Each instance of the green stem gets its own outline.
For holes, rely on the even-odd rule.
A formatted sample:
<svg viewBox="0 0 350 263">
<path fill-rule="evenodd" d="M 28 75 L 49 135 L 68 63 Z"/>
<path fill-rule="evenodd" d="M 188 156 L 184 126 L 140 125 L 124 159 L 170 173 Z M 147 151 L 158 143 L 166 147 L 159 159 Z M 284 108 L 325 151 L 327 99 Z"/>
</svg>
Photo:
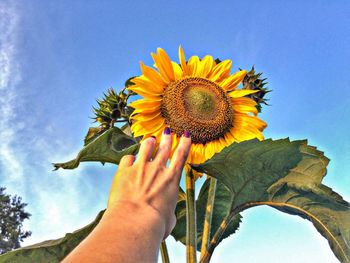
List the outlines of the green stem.
<svg viewBox="0 0 350 263">
<path fill-rule="evenodd" d="M 231 220 L 233 219 L 236 214 L 237 213 L 232 212 L 228 214 L 222 222 L 219 228 L 214 235 L 207 250 L 201 258 L 200 263 L 207 263 L 209 262 L 213 252 L 218 243 L 226 229 Z"/>
<path fill-rule="evenodd" d="M 202 236 L 201 255 L 201 259 L 203 258 L 208 249 L 208 244 L 210 240 L 211 227 L 212 217 L 213 213 L 215 196 L 217 181 L 217 179 L 213 177 L 210 177 L 210 184 L 209 188 L 208 195 L 206 210 Z"/>
<path fill-rule="evenodd" d="M 161 253 L 162 261 L 164 263 L 170 263 L 169 255 L 168 254 L 167 246 L 165 241 L 164 239 L 161 243 L 160 249 Z"/>
<path fill-rule="evenodd" d="M 264 203 L 254 202 L 246 203 L 239 206 L 234 209 L 232 208 L 233 202 L 233 200 L 231 200 L 231 206 L 229 210 L 231 211 L 223 220 L 212 238 L 208 247 L 203 256 L 201 256 L 201 259 L 199 263 L 209 263 L 211 257 L 222 236 L 227 228 L 229 224 L 234 218 L 237 214 L 245 209 L 259 205 Z M 267 204 L 270 205 L 272 204 Z"/>
<path fill-rule="evenodd" d="M 185 172 L 186 178 L 186 249 L 187 263 L 197 263 L 196 253 L 197 239 L 196 221 L 196 217 L 195 194 L 195 189 L 194 176 L 191 168 Z"/>
</svg>

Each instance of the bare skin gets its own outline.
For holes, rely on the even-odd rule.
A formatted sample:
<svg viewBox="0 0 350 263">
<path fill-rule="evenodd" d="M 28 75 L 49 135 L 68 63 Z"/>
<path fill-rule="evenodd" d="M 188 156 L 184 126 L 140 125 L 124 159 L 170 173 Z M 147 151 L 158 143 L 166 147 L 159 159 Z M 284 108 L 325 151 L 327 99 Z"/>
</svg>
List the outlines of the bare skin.
<svg viewBox="0 0 350 263">
<path fill-rule="evenodd" d="M 109 197 L 107 208 L 100 222 L 85 240 L 81 243 L 64 259 L 63 263 L 76 262 L 83 262 L 106 263 L 113 262 L 122 263 L 157 262 L 159 248 L 161 241 L 167 237 L 175 226 L 176 220 L 174 212 L 178 196 L 179 184 L 183 168 L 191 146 L 191 138 L 182 136 L 168 168 L 166 164 L 170 156 L 171 146 L 171 135 L 164 133 L 156 155 L 152 158 L 155 145 L 155 139 L 151 137 L 142 142 L 140 148 L 137 160 L 131 155 L 124 156 L 120 162 L 118 169 L 114 177 Z"/>
</svg>

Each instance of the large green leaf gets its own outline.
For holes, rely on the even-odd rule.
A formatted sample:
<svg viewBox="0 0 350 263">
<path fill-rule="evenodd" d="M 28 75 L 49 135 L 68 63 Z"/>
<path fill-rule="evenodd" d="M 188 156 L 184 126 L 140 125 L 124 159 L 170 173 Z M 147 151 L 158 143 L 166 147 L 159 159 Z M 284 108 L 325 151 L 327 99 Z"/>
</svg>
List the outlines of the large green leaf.
<svg viewBox="0 0 350 263">
<path fill-rule="evenodd" d="M 259 205 L 268 205 L 286 213 L 300 216 L 311 221 L 316 228 L 328 241 L 333 252 L 341 262 L 350 262 L 350 205 L 329 188 L 321 184 L 322 180 L 326 173 L 326 167 L 329 161 L 323 154 L 314 147 L 308 146 L 306 141 L 295 141 L 291 142 L 287 139 L 274 141 L 266 140 L 261 142 L 253 140 L 231 145 L 206 162 L 200 165 L 193 165 L 193 168 L 200 172 L 208 173 L 223 183 L 229 189 L 231 198 L 225 198 L 226 202 L 230 202 L 231 209 L 231 216 L 245 209 Z"/>
<path fill-rule="evenodd" d="M 231 197 L 230 193 L 228 189 L 223 183 L 217 182 L 212 220 L 211 229 L 211 238 L 219 227 L 222 221 L 230 212 L 230 203 L 229 201 Z M 176 214 L 177 220 L 176 225 L 172 232 L 172 236 L 178 241 L 186 245 L 186 196 L 184 192 L 180 189 L 179 197 L 176 209 Z M 197 250 L 200 251 L 202 239 L 204 220 L 207 202 L 210 181 L 208 178 L 204 183 L 201 189 L 197 201 L 196 199 L 197 222 Z M 226 229 L 221 239 L 221 240 L 227 237 L 235 232 L 238 228 L 241 221 L 241 217 L 238 213 L 230 223 Z"/>
<path fill-rule="evenodd" d="M 72 233 L 68 233 L 62 238 L 54 240 L 50 240 L 39 243 L 29 246 L 17 249 L 13 251 L 7 253 L 0 256 L 0 263 L 15 263 L 19 262 L 24 263 L 31 263 L 35 262 L 46 263 L 54 263 L 59 262 L 69 254 L 81 241 L 85 239 L 98 223 L 102 217 L 104 210 L 99 213 L 94 221 L 88 225 Z"/>
<path fill-rule="evenodd" d="M 79 162 L 97 161 L 104 163 L 106 162 L 118 164 L 121 158 L 125 155 L 132 154 L 136 154 L 138 150 L 139 145 L 134 138 L 129 136 L 124 133 L 117 127 L 113 127 L 104 132 L 89 143 L 80 151 L 76 158 L 70 161 L 63 163 L 53 163 L 55 170 L 60 168 L 67 169 L 73 169 L 77 167 L 81 163 Z"/>
<path fill-rule="evenodd" d="M 180 186 L 179 193 L 179 195 L 177 203 L 175 212 L 176 218 L 177 219 L 176 224 L 171 234 L 175 239 L 176 240 L 182 242 L 185 246 L 186 244 L 186 195 Z"/>
</svg>

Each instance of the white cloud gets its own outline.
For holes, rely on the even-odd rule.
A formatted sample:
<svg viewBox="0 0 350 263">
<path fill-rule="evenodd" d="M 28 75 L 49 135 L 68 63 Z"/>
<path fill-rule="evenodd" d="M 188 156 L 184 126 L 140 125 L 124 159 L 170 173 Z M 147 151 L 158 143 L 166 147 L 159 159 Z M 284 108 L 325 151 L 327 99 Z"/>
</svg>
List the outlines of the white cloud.
<svg viewBox="0 0 350 263">
<path fill-rule="evenodd" d="M 24 137 L 23 127 L 28 127 L 29 123 L 38 121 L 27 116 L 23 118 L 17 114 L 21 106 L 21 77 L 20 64 L 21 58 L 16 55 L 20 47 L 17 41 L 20 29 L 21 19 L 20 11 L 17 7 L 15 1 L 0 1 L 0 26 L 1 30 L 0 39 L 0 186 L 5 186 L 8 194 L 17 194 L 23 197 L 24 202 L 28 203 L 27 209 L 32 215 L 29 221 L 25 221 L 24 228 L 30 230 L 34 233 L 22 245 L 26 245 L 49 239 L 62 237 L 67 232 L 73 231 L 89 223 L 94 217 L 99 209 L 95 204 L 90 205 L 84 198 L 84 185 L 81 178 L 82 168 L 67 173 L 60 171 L 53 173 L 51 164 L 53 160 L 64 161 L 74 156 L 68 156 L 63 153 L 72 150 L 62 141 L 55 139 L 54 131 L 49 124 L 43 128 L 43 133 L 33 135 L 29 144 Z M 25 134 L 29 135 L 32 131 L 26 129 Z"/>
<path fill-rule="evenodd" d="M 15 7 L 7 2 L 0 2 L 0 26 L 1 30 L 0 39 L 0 110 L 1 114 L 0 123 L 0 138 L 1 142 L 0 147 L 0 171 L 2 175 L 2 180 L 6 174 L 6 183 L 15 184 L 21 183 L 20 179 L 23 175 L 23 168 L 20 161 L 21 157 L 12 149 L 12 145 L 15 139 L 15 135 L 19 125 L 14 121 L 16 117 L 15 111 L 13 105 L 15 105 L 17 96 L 15 91 L 16 85 L 20 80 L 19 66 L 15 59 L 16 35 L 19 17 L 15 11 Z"/>
<path fill-rule="evenodd" d="M 35 164 L 35 168 L 30 172 L 30 179 L 27 179 L 27 184 L 33 194 L 28 208 L 32 214 L 31 220 L 27 222 L 26 226 L 33 231 L 33 236 L 29 238 L 22 244 L 27 245 L 39 242 L 44 240 L 63 237 L 65 233 L 71 232 L 84 226 L 92 221 L 97 214 L 97 212 L 103 208 L 103 204 L 98 208 L 94 203 L 90 205 L 91 193 L 84 183 L 83 172 L 84 170 L 80 168 L 72 171 L 60 170 L 52 172 L 51 160 L 56 160 L 65 161 L 74 157 L 72 156 L 65 156 L 62 151 L 58 152 L 56 145 L 64 145 L 63 141 L 58 141 L 54 142 L 45 138 L 37 138 L 33 144 L 34 150 L 41 153 L 40 163 Z"/>
</svg>

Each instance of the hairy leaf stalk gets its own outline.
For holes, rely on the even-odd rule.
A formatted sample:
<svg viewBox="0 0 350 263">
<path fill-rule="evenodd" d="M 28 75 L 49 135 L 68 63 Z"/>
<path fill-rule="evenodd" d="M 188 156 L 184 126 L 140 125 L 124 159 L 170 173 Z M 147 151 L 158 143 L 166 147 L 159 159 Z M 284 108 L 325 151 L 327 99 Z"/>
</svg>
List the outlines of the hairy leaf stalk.
<svg viewBox="0 0 350 263">
<path fill-rule="evenodd" d="M 196 217 L 195 192 L 195 187 L 194 176 L 191 168 L 185 172 L 186 178 L 186 235 L 186 249 L 187 263 L 197 263 L 196 252 L 197 240 Z"/>
<path fill-rule="evenodd" d="M 222 222 L 219 228 L 214 235 L 211 241 L 209 246 L 201 258 L 200 263 L 207 263 L 209 262 L 213 252 L 215 248 L 219 242 L 221 237 L 225 231 L 230 222 L 234 217 L 237 214 L 232 212 L 231 213 L 226 216 L 226 217 Z"/>
<path fill-rule="evenodd" d="M 217 181 L 217 179 L 213 177 L 210 177 L 210 183 L 208 195 L 205 217 L 203 229 L 202 239 L 201 250 L 201 260 L 206 252 L 207 252 L 209 240 L 210 240 L 211 226 L 213 213 L 215 196 Z"/>
<path fill-rule="evenodd" d="M 165 241 L 164 239 L 161 243 L 160 249 L 161 253 L 162 261 L 164 263 L 170 263 L 169 255 L 168 254 L 167 246 Z"/>
</svg>

